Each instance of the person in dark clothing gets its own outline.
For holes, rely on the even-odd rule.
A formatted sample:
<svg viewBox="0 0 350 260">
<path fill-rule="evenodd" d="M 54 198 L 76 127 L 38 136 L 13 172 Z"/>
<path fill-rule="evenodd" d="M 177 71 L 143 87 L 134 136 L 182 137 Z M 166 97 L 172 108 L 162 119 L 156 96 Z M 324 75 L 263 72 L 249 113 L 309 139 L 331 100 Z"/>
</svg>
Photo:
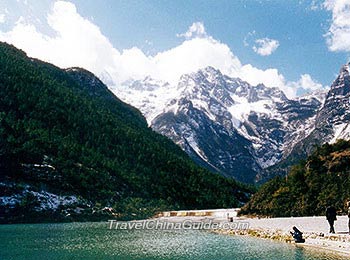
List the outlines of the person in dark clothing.
<svg viewBox="0 0 350 260">
<path fill-rule="evenodd" d="M 330 233 L 335 233 L 334 226 L 334 221 L 337 220 L 336 215 L 336 211 L 335 207 L 331 206 L 328 206 L 326 209 L 326 219 L 327 219 L 330 226 Z"/>
<path fill-rule="evenodd" d="M 347 202 L 348 212 L 347 211 L 348 215 L 349 221 L 348 223 L 349 233 L 350 235 L 350 201 Z"/>
<path fill-rule="evenodd" d="M 305 241 L 305 240 L 302 236 L 303 233 L 297 228 L 294 225 L 293 227 L 293 231 L 290 232 L 293 237 L 293 238 L 296 244 L 297 243 L 304 243 Z"/>
</svg>

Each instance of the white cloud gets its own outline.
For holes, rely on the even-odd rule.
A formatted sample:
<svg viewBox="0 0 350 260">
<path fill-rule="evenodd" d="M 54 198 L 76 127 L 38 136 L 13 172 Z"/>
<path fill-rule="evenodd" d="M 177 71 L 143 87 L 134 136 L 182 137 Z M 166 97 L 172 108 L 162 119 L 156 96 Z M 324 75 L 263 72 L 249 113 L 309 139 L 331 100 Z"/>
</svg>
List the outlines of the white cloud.
<svg viewBox="0 0 350 260">
<path fill-rule="evenodd" d="M 294 82 L 289 82 L 288 85 L 290 89 L 294 89 L 295 90 L 299 93 L 309 93 L 322 88 L 322 84 L 321 84 L 313 79 L 312 78 L 309 74 L 303 74 L 298 81 Z"/>
<path fill-rule="evenodd" d="M 253 45 L 253 50 L 258 54 L 262 56 L 268 56 L 272 54 L 279 46 L 279 41 L 273 39 L 267 38 L 263 38 L 255 40 L 256 45 L 254 47 Z"/>
<path fill-rule="evenodd" d="M 334 51 L 341 51 L 350 52 L 350 0 L 326 0 L 323 5 L 326 9 L 332 12 L 332 21 L 329 29 L 325 36 L 329 50 Z"/>
<path fill-rule="evenodd" d="M 80 66 L 99 74 L 103 67 L 114 67 L 114 61 L 113 57 L 119 55 L 118 51 L 114 49 L 112 45 L 106 37 L 102 35 L 98 27 L 82 17 L 78 14 L 75 7 L 72 3 L 61 1 L 56 1 L 53 8 L 47 19 L 49 26 L 55 31 L 55 35 L 50 37 L 38 31 L 34 25 L 27 22 L 21 17 L 16 23 L 12 30 L 8 32 L 0 32 L 0 39 L 11 43 L 27 52 L 29 56 L 35 57 L 47 61 L 51 62 L 60 67 Z"/>
<path fill-rule="evenodd" d="M 305 90 L 312 91 L 319 89 L 322 87 L 322 84 L 318 83 L 317 81 L 313 80 L 309 74 L 303 74 L 300 79 L 297 83 L 299 86 L 300 87 Z"/>
<path fill-rule="evenodd" d="M 241 67 L 239 77 L 253 85 L 258 85 L 256 84 L 262 83 L 267 86 L 270 87 L 277 87 L 284 91 L 287 96 L 289 97 L 293 97 L 296 95 L 296 91 L 288 86 L 287 85 L 284 76 L 278 72 L 278 70 L 273 68 L 265 70 L 261 70 L 252 66 L 253 65 L 247 64 Z"/>
<path fill-rule="evenodd" d="M 141 79 L 149 75 L 154 78 L 166 81 L 175 84 L 182 74 L 194 72 L 207 66 L 212 66 L 233 77 L 239 77 L 254 85 L 262 83 L 269 87 L 278 87 L 284 91 L 288 97 L 294 97 L 297 92 L 297 84 L 306 84 L 301 81 L 297 83 L 288 82 L 275 68 L 261 70 L 249 64 L 243 65 L 226 44 L 214 39 L 206 33 L 204 25 L 199 22 L 193 23 L 183 36 L 186 37 L 183 43 L 171 49 L 159 53 L 153 56 L 146 55 L 143 51 L 136 47 L 124 50 L 117 50 L 103 34 L 97 26 L 87 19 L 82 17 L 77 11 L 75 5 L 69 2 L 56 1 L 47 17 L 48 26 L 56 33 L 52 36 L 41 33 L 33 24 L 27 23 L 24 18 L 19 19 L 12 29 L 7 32 L 0 31 L 0 40 L 11 43 L 27 52 L 29 56 L 35 57 L 52 63 L 63 68 L 77 66 L 87 69 L 104 79 L 109 84 L 119 84 L 131 78 Z"/>
<path fill-rule="evenodd" d="M 207 37 L 207 34 L 203 23 L 201 22 L 194 22 L 185 33 L 179 34 L 176 35 L 179 37 L 184 37 L 187 39 L 189 39 L 193 37 Z"/>
<path fill-rule="evenodd" d="M 182 74 L 196 71 L 201 68 L 212 66 L 222 71 L 223 73 L 231 75 L 237 75 L 237 72 L 241 66 L 241 64 L 237 57 L 235 57 L 227 45 L 221 43 L 211 38 L 193 38 L 195 39 L 187 40 L 180 45 L 174 48 L 164 52 L 158 53 L 155 57 L 151 58 L 152 62 L 156 65 L 157 69 L 154 76 L 161 75 L 166 79 L 173 82 L 179 79 Z"/>
</svg>

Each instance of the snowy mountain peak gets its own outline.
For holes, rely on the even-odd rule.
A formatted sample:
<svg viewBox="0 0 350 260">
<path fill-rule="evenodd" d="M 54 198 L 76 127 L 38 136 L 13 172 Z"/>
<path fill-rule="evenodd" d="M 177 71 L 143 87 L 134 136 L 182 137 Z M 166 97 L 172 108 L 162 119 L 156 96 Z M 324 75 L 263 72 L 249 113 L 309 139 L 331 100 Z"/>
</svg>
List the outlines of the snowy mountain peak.
<svg viewBox="0 0 350 260">
<path fill-rule="evenodd" d="M 321 104 L 317 99 L 305 97 L 301 100 L 289 100 L 279 88 L 269 88 L 262 84 L 254 86 L 237 78 L 232 78 L 211 67 L 207 67 L 194 73 L 183 75 L 177 87 L 178 96 L 173 98 L 163 110 L 163 112 L 152 121 L 152 127 L 157 131 L 171 138 L 193 157 L 203 161 L 221 172 L 226 175 L 232 175 L 238 178 L 235 168 L 240 164 L 247 164 L 253 171 L 273 165 L 289 152 L 293 144 L 312 130 L 314 117 Z M 234 154 L 230 146 L 235 143 L 236 149 L 244 151 L 244 155 Z M 217 141 L 219 137 L 226 141 L 222 143 Z M 203 129 L 207 129 L 205 133 Z"/>
<path fill-rule="evenodd" d="M 349 125 L 350 121 L 350 85 L 349 64 L 345 64 L 341 69 L 338 76 L 332 85 L 327 95 L 324 105 L 320 111 L 316 120 L 317 128 L 320 129 L 318 132 L 313 133 L 318 136 L 322 136 L 322 140 L 329 142 L 335 142 L 337 139 L 346 138 L 350 135 L 350 129 Z"/>
<path fill-rule="evenodd" d="M 325 103 L 334 102 L 334 100 L 338 100 L 350 95 L 350 83 L 349 68 L 349 64 L 345 64 L 347 65 L 342 66 L 338 76 L 335 80 L 331 86 L 330 90 L 327 95 Z"/>
<path fill-rule="evenodd" d="M 207 67 L 201 70 L 197 73 L 203 74 L 204 77 L 210 82 L 214 82 L 219 79 L 219 80 L 223 77 L 222 73 L 218 70 L 210 66 Z"/>
<path fill-rule="evenodd" d="M 349 76 L 349 72 L 350 62 L 342 66 L 339 74 L 340 77 L 345 77 Z"/>
<path fill-rule="evenodd" d="M 296 98 L 299 102 L 306 102 L 310 100 L 316 100 L 322 104 L 323 104 L 326 98 L 326 96 L 329 90 L 329 88 L 321 88 L 321 89 L 314 90 L 316 91 L 306 93 Z"/>
<path fill-rule="evenodd" d="M 223 74 L 218 70 L 212 67 L 207 67 L 192 73 L 182 75 L 177 85 L 171 85 L 148 77 L 142 80 L 129 81 L 114 91 L 118 97 L 140 109 L 153 129 L 171 139 L 181 147 L 195 160 L 202 165 L 228 176 L 232 176 L 242 181 L 252 182 L 261 170 L 278 162 L 290 152 L 296 142 L 307 136 L 309 132 L 313 130 L 316 113 L 321 105 L 319 100 L 311 96 L 293 100 L 289 100 L 280 89 L 267 87 L 262 84 L 254 86 L 238 78 L 233 78 Z"/>
<path fill-rule="evenodd" d="M 153 119 L 162 112 L 167 103 L 177 95 L 177 91 L 175 87 L 171 85 L 167 82 L 151 78 L 152 77 L 146 77 L 141 80 L 129 80 L 125 82 L 119 86 L 114 86 L 110 88 L 120 99 L 129 104 L 139 109 L 146 118 L 149 125 L 150 125 Z"/>
<path fill-rule="evenodd" d="M 130 80 L 122 84 L 125 85 L 132 89 L 144 91 L 154 91 L 159 88 L 162 87 L 166 87 L 170 84 L 169 83 L 159 80 L 154 79 L 148 76 L 141 80 Z"/>
<path fill-rule="evenodd" d="M 214 86 L 222 81 L 223 76 L 220 71 L 210 66 L 203 69 L 201 69 L 196 72 L 191 73 L 182 75 L 179 81 L 179 88 L 180 88 L 184 85 L 192 85 L 188 83 L 196 84 L 201 83 L 202 87 L 206 85 L 204 84 L 210 84 L 206 87 L 214 87 Z"/>
</svg>

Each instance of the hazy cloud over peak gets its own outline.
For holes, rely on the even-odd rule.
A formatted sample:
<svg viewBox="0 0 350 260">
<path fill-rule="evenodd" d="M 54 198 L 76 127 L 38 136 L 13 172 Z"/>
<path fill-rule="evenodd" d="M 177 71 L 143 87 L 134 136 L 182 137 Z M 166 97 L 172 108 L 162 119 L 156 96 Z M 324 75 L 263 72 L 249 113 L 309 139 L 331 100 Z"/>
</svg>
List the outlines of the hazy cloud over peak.
<svg viewBox="0 0 350 260">
<path fill-rule="evenodd" d="M 198 37 L 199 38 L 203 37 L 207 37 L 207 34 L 203 23 L 201 22 L 194 22 L 188 29 L 185 33 L 179 34 L 176 35 L 179 37 L 184 37 L 187 39 Z"/>
</svg>

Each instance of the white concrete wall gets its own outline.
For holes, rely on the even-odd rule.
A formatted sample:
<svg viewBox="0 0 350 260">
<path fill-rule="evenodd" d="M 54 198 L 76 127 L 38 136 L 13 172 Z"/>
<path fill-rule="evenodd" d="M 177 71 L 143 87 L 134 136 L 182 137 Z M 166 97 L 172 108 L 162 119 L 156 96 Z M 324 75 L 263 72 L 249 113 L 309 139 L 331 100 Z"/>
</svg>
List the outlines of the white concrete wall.
<svg viewBox="0 0 350 260">
<path fill-rule="evenodd" d="M 218 209 L 198 210 L 189 210 L 173 211 L 169 211 L 163 212 L 158 216 L 169 217 L 174 216 L 178 217 L 203 216 L 211 216 L 211 217 L 227 219 L 229 217 L 237 217 L 237 214 L 239 210 L 239 208 L 233 208 L 229 209 Z"/>
</svg>

